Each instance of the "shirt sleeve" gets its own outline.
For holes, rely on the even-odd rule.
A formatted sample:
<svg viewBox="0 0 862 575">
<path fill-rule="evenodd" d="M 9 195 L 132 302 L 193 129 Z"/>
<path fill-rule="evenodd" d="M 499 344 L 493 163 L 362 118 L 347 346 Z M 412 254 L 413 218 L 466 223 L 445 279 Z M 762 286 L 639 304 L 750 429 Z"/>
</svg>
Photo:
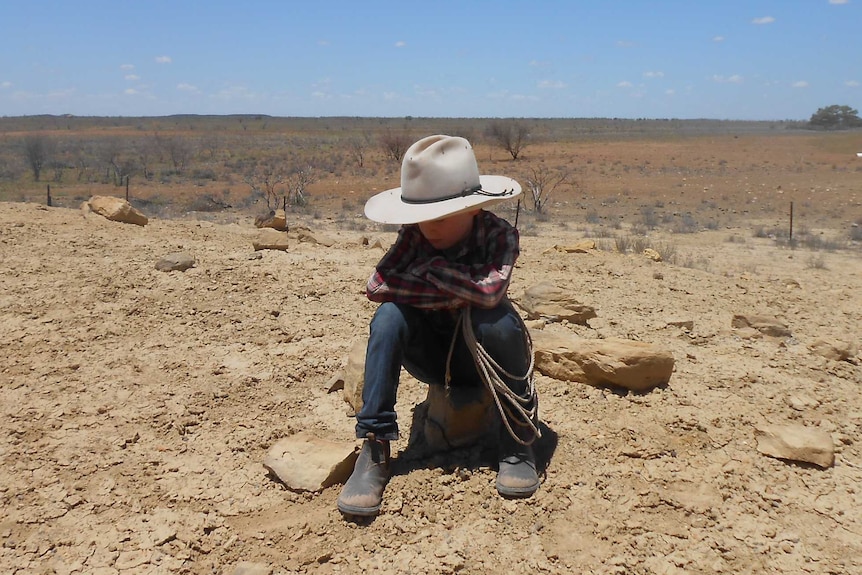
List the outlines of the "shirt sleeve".
<svg viewBox="0 0 862 575">
<path fill-rule="evenodd" d="M 464 305 L 470 305 L 482 308 L 492 308 L 497 306 L 506 294 L 514 267 L 515 262 L 519 254 L 519 241 L 517 229 L 506 224 L 489 227 L 485 245 L 480 248 L 486 251 L 483 263 L 465 264 L 449 261 L 440 256 L 430 259 L 422 276 L 443 293 L 449 294 Z"/>
<path fill-rule="evenodd" d="M 387 302 L 402 303 L 425 309 L 436 309 L 457 307 L 457 303 L 451 295 L 441 291 L 426 279 L 419 276 L 416 272 L 427 260 L 423 260 L 419 252 L 422 238 L 417 226 L 404 226 L 399 231 L 398 237 L 393 245 L 377 265 L 367 283 L 366 294 L 369 300 L 380 303 Z"/>
</svg>

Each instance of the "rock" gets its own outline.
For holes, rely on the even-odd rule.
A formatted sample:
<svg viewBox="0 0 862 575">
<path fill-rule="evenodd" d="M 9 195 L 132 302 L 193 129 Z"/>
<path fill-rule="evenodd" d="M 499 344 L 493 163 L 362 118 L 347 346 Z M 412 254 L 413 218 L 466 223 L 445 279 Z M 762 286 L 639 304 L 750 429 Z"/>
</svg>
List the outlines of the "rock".
<svg viewBox="0 0 862 575">
<path fill-rule="evenodd" d="M 669 381 L 674 369 L 674 357 L 670 351 L 653 344 L 614 338 L 595 340 L 579 339 L 573 335 L 557 335 L 540 332 L 534 335 L 535 368 L 541 373 L 558 380 L 579 382 L 594 386 L 615 385 L 634 391 L 647 391 Z"/>
<path fill-rule="evenodd" d="M 243 561 L 236 564 L 231 571 L 226 571 L 224 575 L 272 575 L 273 569 L 270 565 L 261 563 L 247 562 Z"/>
<path fill-rule="evenodd" d="M 301 432 L 280 440 L 269 450 L 262 464 L 280 479 L 289 489 L 299 491 L 320 491 L 332 485 L 345 482 L 353 470 L 358 453 L 358 448 L 355 442 L 347 444 L 320 439 L 306 432 Z"/>
<path fill-rule="evenodd" d="M 823 430 L 806 427 L 802 425 L 792 424 L 788 425 L 769 425 L 756 428 L 755 433 L 758 452 L 768 456 L 793 461 L 811 463 L 823 468 L 831 467 L 834 463 L 834 445 L 831 435 Z"/>
<path fill-rule="evenodd" d="M 132 206 L 128 201 L 119 198 L 108 196 L 93 196 L 87 203 L 88 208 L 93 212 L 107 218 L 108 220 L 144 226 L 148 223 L 148 218 L 143 214 Z"/>
<path fill-rule="evenodd" d="M 519 306 L 526 312 L 529 320 L 545 318 L 551 321 L 560 321 L 565 320 L 582 325 L 587 325 L 588 320 L 597 317 L 595 310 L 592 306 L 581 304 L 563 289 L 547 282 L 543 282 L 527 289 L 518 302 Z"/>
<path fill-rule="evenodd" d="M 327 236 L 318 232 L 313 232 L 304 228 L 300 228 L 297 233 L 297 237 L 300 242 L 313 243 L 313 244 L 322 245 L 326 247 L 332 247 L 337 242 Z"/>
<path fill-rule="evenodd" d="M 477 385 L 466 387 L 449 386 L 448 392 L 446 387 L 438 385 L 429 385 L 426 399 L 414 409 L 414 422 L 421 422 L 421 429 L 424 436 L 424 445 L 430 452 L 435 452 L 468 446 L 495 435 L 499 428 L 499 413 L 491 395 L 485 386 L 477 381 Z M 420 426 L 414 423 L 412 436 L 419 430 Z M 411 437 L 411 444 L 417 438 Z"/>
<path fill-rule="evenodd" d="M 833 361 L 842 361 L 853 362 L 858 352 L 857 348 L 853 343 L 835 340 L 831 341 L 820 339 L 809 346 L 809 349 L 816 354 Z"/>
<path fill-rule="evenodd" d="M 344 382 L 343 386 L 344 394 L 344 399 L 348 404 L 350 408 L 348 412 L 350 416 L 354 415 L 360 411 L 363 405 L 362 394 L 364 383 L 364 365 L 368 339 L 365 336 L 355 341 L 349 350 L 346 364 L 343 375 Z"/>
<path fill-rule="evenodd" d="M 693 320 L 667 320 L 667 326 L 676 327 L 688 331 L 692 331 L 694 325 Z"/>
<path fill-rule="evenodd" d="M 280 231 L 288 232 L 289 228 L 287 223 L 285 211 L 282 209 L 271 211 L 266 215 L 256 217 L 254 223 L 257 228 L 271 228 Z"/>
<path fill-rule="evenodd" d="M 663 260 L 661 254 L 652 248 L 647 248 L 643 250 L 643 255 L 649 259 L 656 262 L 662 262 Z"/>
<path fill-rule="evenodd" d="M 734 314 L 731 324 L 731 327 L 738 329 L 747 328 L 752 328 L 766 335 L 774 337 L 790 337 L 791 333 L 788 327 L 776 318 L 766 316 Z"/>
<path fill-rule="evenodd" d="M 286 251 L 289 246 L 289 239 L 287 233 L 268 228 L 262 228 L 253 242 L 253 246 L 256 251 L 267 249 L 272 250 L 279 250 Z"/>
<path fill-rule="evenodd" d="M 196 262 L 195 259 L 192 255 L 185 252 L 177 252 L 166 255 L 155 264 L 155 270 L 166 272 L 173 271 L 184 271 L 194 266 Z"/>
<path fill-rule="evenodd" d="M 576 242 L 575 244 L 568 246 L 555 245 L 550 250 L 546 250 L 545 254 L 551 250 L 564 253 L 589 253 L 596 250 L 596 243 L 594 240 L 587 239 Z"/>
</svg>

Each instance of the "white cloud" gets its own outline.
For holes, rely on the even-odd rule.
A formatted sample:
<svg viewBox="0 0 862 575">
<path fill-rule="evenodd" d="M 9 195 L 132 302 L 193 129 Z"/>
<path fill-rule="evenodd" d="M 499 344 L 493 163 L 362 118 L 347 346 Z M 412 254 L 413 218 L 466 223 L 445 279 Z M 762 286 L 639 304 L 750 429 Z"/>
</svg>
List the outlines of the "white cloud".
<svg viewBox="0 0 862 575">
<path fill-rule="evenodd" d="M 196 86 L 186 83 L 181 83 L 176 86 L 176 90 L 187 92 L 192 92 L 196 93 L 200 91 Z"/>
<path fill-rule="evenodd" d="M 119 69 L 127 71 L 132 70 L 136 67 L 132 64 L 122 64 L 122 66 L 121 64 Z"/>
<path fill-rule="evenodd" d="M 565 83 L 561 81 L 543 80 L 538 83 L 537 87 L 540 89 L 562 89 L 566 87 Z"/>
<path fill-rule="evenodd" d="M 797 81 L 792 84 L 792 87 L 797 88 L 807 88 L 810 84 L 806 81 Z"/>
<path fill-rule="evenodd" d="M 631 48 L 635 46 L 634 42 L 622 40 L 616 42 L 616 46 L 623 48 Z"/>
<path fill-rule="evenodd" d="M 399 96 L 397 92 L 384 92 L 383 95 L 384 100 L 395 100 L 399 98 Z"/>
<path fill-rule="evenodd" d="M 124 94 L 129 95 L 134 95 L 138 94 L 138 91 L 132 88 L 126 88 L 128 89 L 124 90 Z"/>
<path fill-rule="evenodd" d="M 546 61 L 532 60 L 529 62 L 529 66 L 533 68 L 547 68 L 551 65 Z"/>
<path fill-rule="evenodd" d="M 317 44 L 320 46 L 328 46 L 330 45 L 330 41 L 328 40 L 318 40 Z"/>
<path fill-rule="evenodd" d="M 671 96 L 675 95 L 676 91 L 673 89 L 667 89 L 665 92 L 666 95 Z"/>
<path fill-rule="evenodd" d="M 720 36 L 717 36 L 713 37 L 712 41 L 715 42 L 719 43 L 724 41 L 726 37 L 718 35 Z"/>
<path fill-rule="evenodd" d="M 834 5 L 842 5 L 849 4 L 849 0 L 829 0 L 829 4 Z"/>
<path fill-rule="evenodd" d="M 169 56 L 159 56 L 155 58 L 155 62 L 162 64 L 168 64 L 172 62 L 172 58 Z"/>
<path fill-rule="evenodd" d="M 12 82 L 7 81 L 3 81 L 5 82 L 0 83 L 0 88 L 6 89 L 12 87 Z"/>
<path fill-rule="evenodd" d="M 129 74 L 125 76 L 124 75 L 124 79 L 128 81 L 135 81 L 140 80 L 140 76 L 133 74 Z"/>
<path fill-rule="evenodd" d="M 861 85 L 859 81 L 851 80 L 846 82 L 845 81 L 845 85 L 849 87 L 858 87 Z"/>
<path fill-rule="evenodd" d="M 629 88 L 634 87 L 632 83 L 628 81 L 622 81 L 617 84 L 617 87 L 624 88 Z"/>
<path fill-rule="evenodd" d="M 737 83 L 735 84 L 743 83 L 744 79 L 741 75 L 735 74 L 727 77 L 720 75 L 714 75 L 712 78 L 713 81 L 717 83 Z"/>
<path fill-rule="evenodd" d="M 398 41 L 395 43 L 395 47 L 397 48 L 401 48 L 406 46 L 406 42 L 404 41 Z"/>
<path fill-rule="evenodd" d="M 664 77 L 664 72 L 660 71 L 648 71 L 643 73 L 643 76 L 647 78 L 660 78 Z"/>
<path fill-rule="evenodd" d="M 767 17 L 762 17 L 753 19 L 752 22 L 753 24 L 760 25 L 770 24 L 775 22 L 775 18 L 771 16 L 765 16 Z"/>
</svg>

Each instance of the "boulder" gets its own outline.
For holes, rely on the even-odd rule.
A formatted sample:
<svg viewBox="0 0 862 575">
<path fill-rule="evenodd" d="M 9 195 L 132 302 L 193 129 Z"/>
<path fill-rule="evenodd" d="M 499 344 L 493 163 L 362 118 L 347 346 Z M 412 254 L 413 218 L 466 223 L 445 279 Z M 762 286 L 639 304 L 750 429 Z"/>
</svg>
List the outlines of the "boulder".
<svg viewBox="0 0 862 575">
<path fill-rule="evenodd" d="M 367 337 L 362 337 L 354 342 L 349 351 L 343 375 L 344 382 L 343 386 L 344 400 L 349 406 L 348 415 L 352 416 L 359 412 L 363 406 L 362 394 L 364 383 L 364 367 L 367 344 Z"/>
<path fill-rule="evenodd" d="M 88 208 L 93 212 L 104 217 L 108 220 L 144 226 L 148 223 L 148 218 L 142 213 L 136 209 L 127 201 L 119 198 L 108 196 L 93 196 L 87 203 Z"/>
<path fill-rule="evenodd" d="M 618 386 L 636 392 L 647 391 L 669 382 L 674 368 L 674 357 L 670 351 L 654 344 L 615 338 L 594 340 L 580 339 L 573 335 L 538 332 L 533 336 L 536 370 L 545 375 L 559 380 L 583 383 L 594 386 Z"/>
<path fill-rule="evenodd" d="M 424 443 L 428 451 L 435 452 L 472 445 L 496 435 L 499 428 L 499 414 L 495 403 L 486 387 L 477 381 L 477 385 L 465 387 L 429 385 L 426 399 L 414 409 L 414 421 L 422 424 L 413 426 L 415 431 L 421 428 L 424 435 Z"/>
<path fill-rule="evenodd" d="M 834 445 L 831 435 L 825 431 L 796 424 L 788 425 L 767 425 L 756 428 L 755 433 L 758 452 L 768 456 L 791 461 L 811 463 L 822 468 L 831 467 L 834 463 Z"/>
<path fill-rule="evenodd" d="M 855 344 L 847 341 L 829 340 L 819 339 L 808 347 L 814 353 L 832 361 L 844 361 L 853 363 L 858 352 Z"/>
<path fill-rule="evenodd" d="M 552 321 L 560 321 L 564 320 L 581 325 L 587 325 L 588 320 L 597 317 L 595 310 L 592 306 L 580 303 L 568 292 L 562 288 L 547 282 L 543 282 L 527 289 L 517 303 L 527 313 L 527 319 L 532 320 L 542 318 Z"/>
<path fill-rule="evenodd" d="M 290 489 L 296 491 L 320 491 L 332 485 L 345 482 L 353 471 L 359 448 L 355 441 L 347 443 L 324 440 L 316 437 L 307 432 L 301 432 L 280 440 L 270 448 L 262 464 Z"/>
<path fill-rule="evenodd" d="M 185 252 L 176 252 L 167 255 L 158 260 L 155 265 L 156 270 L 165 272 L 176 271 L 184 271 L 194 266 L 196 262 L 194 256 Z"/>
<path fill-rule="evenodd" d="M 256 217 L 255 220 L 255 226 L 258 228 L 271 228 L 280 231 L 287 232 L 289 228 L 287 223 L 285 210 L 281 209 L 274 210 L 265 215 Z"/>
<path fill-rule="evenodd" d="M 756 330 L 762 334 L 774 337 L 790 337 L 791 333 L 789 329 L 784 323 L 773 317 L 757 315 L 751 315 L 735 314 L 731 323 L 731 327 L 738 329 L 750 328 Z"/>
<path fill-rule="evenodd" d="M 663 258 L 659 252 L 652 248 L 647 248 L 643 250 L 643 255 L 647 258 L 655 262 L 662 262 Z"/>
<path fill-rule="evenodd" d="M 332 247 L 336 242 L 331 238 L 321 233 L 312 231 L 302 228 L 300 228 L 297 233 L 297 237 L 300 242 L 310 243 L 320 245 L 327 247 Z"/>
<path fill-rule="evenodd" d="M 277 250 L 286 251 L 289 247 L 289 239 L 287 233 L 268 228 L 263 228 L 258 233 L 257 237 L 252 241 L 255 251 L 264 250 Z"/>
</svg>

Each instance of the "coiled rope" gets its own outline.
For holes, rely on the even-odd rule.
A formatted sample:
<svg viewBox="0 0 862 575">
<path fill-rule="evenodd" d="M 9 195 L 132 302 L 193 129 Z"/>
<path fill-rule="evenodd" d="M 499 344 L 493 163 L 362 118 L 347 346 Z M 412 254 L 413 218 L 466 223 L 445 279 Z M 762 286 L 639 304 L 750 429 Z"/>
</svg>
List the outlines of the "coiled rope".
<svg viewBox="0 0 862 575">
<path fill-rule="evenodd" d="M 507 431 L 514 440 L 522 445 L 530 445 L 542 436 L 537 424 L 538 398 L 533 376 L 534 368 L 534 358 L 532 340 L 522 318 L 517 314 L 529 353 L 529 365 L 524 375 L 511 374 L 496 362 L 478 341 L 475 335 L 471 319 L 471 307 L 463 308 L 457 321 L 447 358 L 445 381 L 447 389 L 450 383 L 450 365 L 459 331 L 463 336 L 466 344 L 472 356 L 478 372 L 496 405 Z M 524 398 L 513 391 L 503 380 L 504 376 L 512 380 L 527 382 Z M 512 427 L 512 422 L 520 428 L 530 428 L 530 440 L 524 440 Z"/>
</svg>

